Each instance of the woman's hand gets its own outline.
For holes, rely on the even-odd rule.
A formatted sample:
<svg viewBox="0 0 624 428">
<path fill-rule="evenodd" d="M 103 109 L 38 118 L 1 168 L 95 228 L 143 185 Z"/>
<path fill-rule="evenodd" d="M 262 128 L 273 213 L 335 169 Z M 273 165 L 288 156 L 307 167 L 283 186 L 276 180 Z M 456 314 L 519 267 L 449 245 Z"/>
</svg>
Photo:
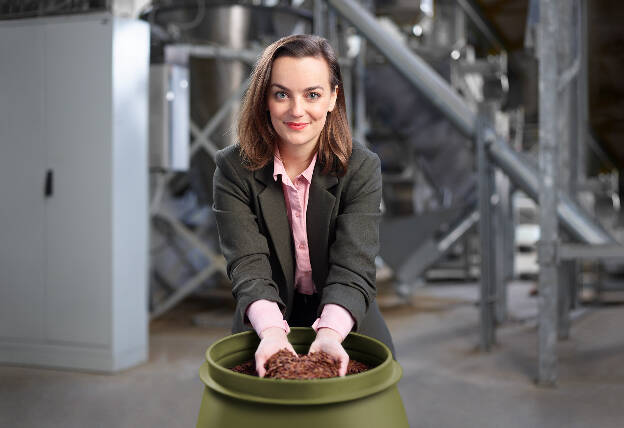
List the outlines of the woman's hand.
<svg viewBox="0 0 624 428">
<path fill-rule="evenodd" d="M 309 353 L 324 351 L 340 362 L 339 376 L 346 376 L 349 359 L 348 355 L 341 344 L 342 338 L 338 332 L 330 328 L 320 328 L 317 332 L 316 338 L 310 347 Z"/>
<path fill-rule="evenodd" d="M 267 360 L 274 354 L 282 349 L 286 349 L 296 356 L 297 355 L 292 346 L 287 339 L 287 335 L 284 329 L 277 327 L 268 327 L 260 333 L 261 341 L 255 353 L 256 370 L 260 378 L 265 377 L 266 371 L 264 366 Z"/>
</svg>

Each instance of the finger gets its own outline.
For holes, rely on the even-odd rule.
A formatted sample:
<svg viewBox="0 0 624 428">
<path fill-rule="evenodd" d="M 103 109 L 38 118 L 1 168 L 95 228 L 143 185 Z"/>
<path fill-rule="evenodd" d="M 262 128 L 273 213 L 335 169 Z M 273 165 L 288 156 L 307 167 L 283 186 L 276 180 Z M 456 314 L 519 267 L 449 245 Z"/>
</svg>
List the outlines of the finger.
<svg viewBox="0 0 624 428">
<path fill-rule="evenodd" d="M 309 349 L 308 351 L 308 355 L 310 355 L 312 353 L 317 352 L 316 348 L 314 344 L 312 344 Z"/>
<path fill-rule="evenodd" d="M 266 370 L 263 365 L 259 365 L 261 366 L 257 366 L 257 372 L 259 377 L 262 378 L 266 375 Z"/>
<path fill-rule="evenodd" d="M 259 377 L 262 378 L 265 376 L 266 372 L 264 365 L 266 361 L 267 360 L 263 357 L 256 357 L 256 370 L 258 374 Z"/>
<path fill-rule="evenodd" d="M 340 364 L 339 375 L 341 376 L 345 376 L 348 370 L 349 356 L 344 349 L 344 348 L 341 347 L 339 355 L 340 360 Z"/>
<path fill-rule="evenodd" d="M 339 375 L 340 376 L 342 377 L 346 375 L 348 367 L 348 360 L 349 362 L 348 355 L 345 359 L 344 355 L 340 360 L 340 364 Z"/>
<path fill-rule="evenodd" d="M 298 358 L 298 355 L 290 343 L 287 348 L 294 356 Z"/>
</svg>

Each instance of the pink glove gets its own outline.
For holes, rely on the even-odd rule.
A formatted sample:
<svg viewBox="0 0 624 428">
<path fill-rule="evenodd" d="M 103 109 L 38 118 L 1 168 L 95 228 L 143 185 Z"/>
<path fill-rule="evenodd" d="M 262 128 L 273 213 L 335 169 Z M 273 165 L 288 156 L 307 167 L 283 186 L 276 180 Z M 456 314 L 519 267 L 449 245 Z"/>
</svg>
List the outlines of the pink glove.
<svg viewBox="0 0 624 428">
<path fill-rule="evenodd" d="M 285 348 L 296 356 L 297 355 L 292 346 L 288 341 L 286 332 L 284 329 L 277 327 L 270 327 L 263 330 L 260 334 L 261 341 L 255 353 L 256 370 L 258 373 L 259 377 L 264 377 L 266 373 L 266 370 L 264 366 L 266 362 L 272 355 Z"/>
<path fill-rule="evenodd" d="M 349 360 L 349 356 L 341 345 L 342 339 L 341 335 L 336 331 L 330 328 L 320 328 L 317 332 L 316 338 L 310 347 L 309 354 L 315 352 L 324 351 L 340 362 L 339 376 L 345 376 L 346 374 Z"/>
</svg>

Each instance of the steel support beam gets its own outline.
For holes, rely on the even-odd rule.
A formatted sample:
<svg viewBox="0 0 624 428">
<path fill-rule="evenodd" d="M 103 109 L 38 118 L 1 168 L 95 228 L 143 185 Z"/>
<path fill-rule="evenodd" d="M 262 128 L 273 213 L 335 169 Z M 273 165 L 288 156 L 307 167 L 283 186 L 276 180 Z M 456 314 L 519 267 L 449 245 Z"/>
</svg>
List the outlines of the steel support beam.
<svg viewBox="0 0 624 428">
<path fill-rule="evenodd" d="M 558 0 L 540 0 L 540 18 L 538 43 L 539 55 L 539 148 L 539 207 L 540 241 L 538 245 L 538 255 L 540 268 L 538 305 L 539 309 L 538 322 L 538 383 L 542 385 L 555 385 L 557 378 L 557 335 L 558 313 L 557 303 L 558 297 L 558 269 L 556 257 L 556 251 L 558 243 L 558 218 L 555 214 L 557 209 L 559 152 L 557 141 L 560 103 L 558 97 L 558 66 L 557 43 L 559 20 Z"/>
<path fill-rule="evenodd" d="M 489 102 L 479 103 L 477 146 L 477 163 L 479 196 L 478 200 L 479 212 L 479 229 L 481 264 L 480 283 L 480 345 L 482 350 L 489 351 L 495 342 L 496 307 L 497 257 L 495 230 L 495 219 L 492 210 L 493 200 L 495 193 L 495 186 L 494 169 L 488 158 L 486 146 L 494 141 L 495 135 L 490 131 L 494 117 L 495 105 Z"/>
<path fill-rule="evenodd" d="M 558 3 L 557 50 L 556 54 L 559 65 L 559 71 L 558 94 L 558 117 L 556 117 L 559 158 L 557 167 L 560 191 L 567 193 L 571 198 L 576 199 L 578 178 L 577 167 L 578 163 L 579 149 L 577 134 L 578 111 L 577 106 L 577 79 L 580 66 L 579 41 L 579 13 L 577 0 L 569 0 Z M 574 259 L 559 263 L 558 314 L 559 312 L 558 333 L 559 340 L 569 338 L 570 322 L 569 313 L 572 299 L 576 294 L 578 278 L 577 271 L 577 263 Z M 568 234 L 563 232 L 561 241 L 569 239 Z"/>
<path fill-rule="evenodd" d="M 597 245 L 569 244 L 561 244 L 559 248 L 557 255 L 560 260 L 585 259 L 604 259 L 615 258 L 624 259 L 624 247 L 619 244 Z"/>
<path fill-rule="evenodd" d="M 571 260 L 563 261 L 558 260 L 558 286 L 557 291 L 558 295 L 557 300 L 558 319 L 557 330 L 557 336 L 559 340 L 565 340 L 569 338 L 571 323 L 570 317 L 571 301 L 573 294 L 577 288 L 576 284 L 578 280 L 577 269 L 577 260 Z"/>
<path fill-rule="evenodd" d="M 587 7 L 588 0 L 578 0 L 579 13 L 578 28 L 578 51 L 580 67 L 578 77 L 576 82 L 577 96 L 577 119 L 576 124 L 577 128 L 576 132 L 578 151 L 576 169 L 579 181 L 584 184 L 587 179 L 587 148 L 592 139 L 589 135 L 590 125 L 589 126 L 588 73 L 588 54 Z"/>
<path fill-rule="evenodd" d="M 495 234 L 494 239 L 496 263 L 496 278 L 495 285 L 496 289 L 495 318 L 497 324 L 503 323 L 507 317 L 507 288 L 508 282 L 513 278 L 513 261 L 515 250 L 513 247 L 515 240 L 514 234 L 515 226 L 513 221 L 510 183 L 508 177 L 497 168 L 494 175 L 495 185 L 495 204 L 493 204 L 494 228 Z M 491 162 L 488 156 L 488 162 Z"/>
</svg>

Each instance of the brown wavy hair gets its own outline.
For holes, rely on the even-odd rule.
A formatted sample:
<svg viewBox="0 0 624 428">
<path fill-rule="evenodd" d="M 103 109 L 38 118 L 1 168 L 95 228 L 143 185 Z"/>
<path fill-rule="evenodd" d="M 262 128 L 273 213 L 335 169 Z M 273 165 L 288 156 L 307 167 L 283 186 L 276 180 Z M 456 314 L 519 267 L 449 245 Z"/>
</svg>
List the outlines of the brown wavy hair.
<svg viewBox="0 0 624 428">
<path fill-rule="evenodd" d="M 348 124 L 342 78 L 338 62 L 333 49 L 327 40 L 321 37 L 312 35 L 292 35 L 278 40 L 267 47 L 257 61 L 252 74 L 250 85 L 244 96 L 238 124 L 238 138 L 245 167 L 251 170 L 256 170 L 263 167 L 273 159 L 277 135 L 271 123 L 267 106 L 268 92 L 273 61 L 281 57 L 293 57 L 298 58 L 309 57 L 324 58 L 329 67 L 331 88 L 338 90 L 335 107 L 327 116 L 326 123 L 319 137 L 317 161 L 321 164 L 323 174 L 334 173 L 340 176 L 345 175 L 352 148 L 351 134 Z"/>
</svg>

